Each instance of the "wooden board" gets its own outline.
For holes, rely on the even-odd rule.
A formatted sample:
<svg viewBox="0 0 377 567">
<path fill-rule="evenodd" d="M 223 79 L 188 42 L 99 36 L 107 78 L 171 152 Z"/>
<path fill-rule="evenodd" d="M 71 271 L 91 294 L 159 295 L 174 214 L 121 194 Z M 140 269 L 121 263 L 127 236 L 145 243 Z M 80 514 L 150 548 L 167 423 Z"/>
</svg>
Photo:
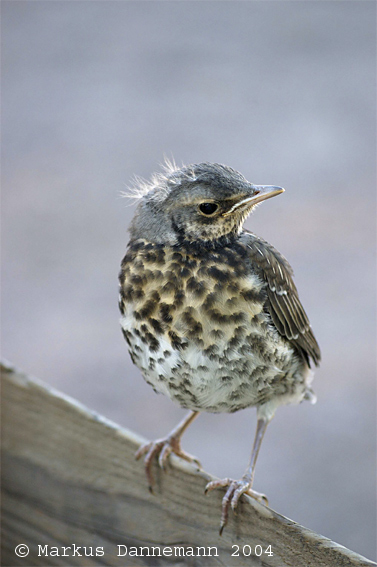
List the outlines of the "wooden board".
<svg viewBox="0 0 377 567">
<path fill-rule="evenodd" d="M 205 497 L 203 488 L 212 477 L 175 457 L 171 458 L 171 465 L 165 474 L 155 468 L 158 484 L 154 497 L 148 491 L 142 463 L 135 461 L 134 454 L 143 439 L 85 408 L 80 404 L 36 380 L 3 365 L 2 370 L 2 566 L 94 566 L 101 565 L 122 566 L 157 565 L 222 566 L 307 567 L 368 566 L 376 564 L 329 540 L 308 530 L 247 497 L 242 498 L 237 516 L 232 515 L 222 537 L 218 534 L 222 492 L 216 491 Z M 19 558 L 14 550 L 18 544 L 28 545 L 29 555 Z"/>
</svg>

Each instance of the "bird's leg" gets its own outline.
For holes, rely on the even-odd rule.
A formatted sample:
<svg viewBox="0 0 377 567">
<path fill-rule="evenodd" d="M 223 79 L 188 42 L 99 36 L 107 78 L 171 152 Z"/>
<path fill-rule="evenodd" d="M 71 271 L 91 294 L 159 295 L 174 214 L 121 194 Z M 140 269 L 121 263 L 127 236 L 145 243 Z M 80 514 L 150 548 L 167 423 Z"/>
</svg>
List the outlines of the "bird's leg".
<svg viewBox="0 0 377 567">
<path fill-rule="evenodd" d="M 153 459 L 158 456 L 158 461 L 161 468 L 164 469 L 168 456 L 173 453 L 185 460 L 194 463 L 199 467 L 201 467 L 200 462 L 194 457 L 185 452 L 181 448 L 181 437 L 187 428 L 200 413 L 197 411 L 191 411 L 168 435 L 167 437 L 153 441 L 141 446 L 135 454 L 136 459 L 140 458 L 144 455 L 146 455 L 144 461 L 146 474 L 149 485 L 149 490 L 153 493 L 154 478 L 152 472 L 152 467 Z"/>
<path fill-rule="evenodd" d="M 269 420 L 265 418 L 259 418 L 257 422 L 257 427 L 251 456 L 248 468 L 242 478 L 236 481 L 228 478 L 221 480 L 212 481 L 207 484 L 205 491 L 206 493 L 216 488 L 228 488 L 222 502 L 222 510 L 220 528 L 220 536 L 227 523 L 230 505 L 235 512 L 240 497 L 245 493 L 259 501 L 263 501 L 268 505 L 268 501 L 266 496 L 251 489 L 253 483 L 255 467 L 262 440 L 268 424 Z"/>
</svg>

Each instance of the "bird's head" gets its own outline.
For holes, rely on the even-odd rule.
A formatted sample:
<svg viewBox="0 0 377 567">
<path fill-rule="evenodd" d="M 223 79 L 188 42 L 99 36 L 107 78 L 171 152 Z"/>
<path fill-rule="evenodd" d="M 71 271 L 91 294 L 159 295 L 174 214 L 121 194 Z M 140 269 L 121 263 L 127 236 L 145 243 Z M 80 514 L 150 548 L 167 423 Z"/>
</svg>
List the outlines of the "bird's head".
<svg viewBox="0 0 377 567">
<path fill-rule="evenodd" d="M 257 185 L 248 182 L 242 174 L 227 166 L 215 163 L 201 163 L 179 168 L 169 163 L 164 172 L 156 175 L 147 183 L 137 180 L 137 184 L 133 193 L 141 199 L 135 214 L 130 230 L 132 238 L 143 238 L 152 242 L 169 244 L 173 245 L 183 241 L 209 243 L 213 242 L 223 237 L 239 234 L 246 218 L 257 204 L 284 191 L 281 187 Z"/>
</svg>

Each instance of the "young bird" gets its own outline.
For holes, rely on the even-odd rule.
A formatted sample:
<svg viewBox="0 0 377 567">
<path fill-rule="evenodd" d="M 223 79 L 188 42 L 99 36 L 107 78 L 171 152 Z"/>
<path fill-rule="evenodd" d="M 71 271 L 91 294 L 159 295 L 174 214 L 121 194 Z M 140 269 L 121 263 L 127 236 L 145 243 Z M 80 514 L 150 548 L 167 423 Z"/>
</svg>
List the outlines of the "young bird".
<svg viewBox="0 0 377 567">
<path fill-rule="evenodd" d="M 252 489 L 256 461 L 264 433 L 277 408 L 283 404 L 300 402 L 304 399 L 316 401 L 310 386 L 312 378 L 311 361 L 318 366 L 320 351 L 293 281 L 293 271 L 287 261 L 270 243 L 242 228 L 244 221 L 258 203 L 282 193 L 284 189 L 274 186 L 254 185 L 238 172 L 227 166 L 215 163 L 201 163 L 178 168 L 170 163 L 162 174 L 155 175 L 149 183 L 139 182 L 136 192 L 140 200 L 130 228 L 131 238 L 120 271 L 120 294 L 121 326 L 132 360 L 141 371 L 144 378 L 156 391 L 166 395 L 191 413 L 166 437 L 142 446 L 135 455 L 139 458 L 145 454 L 145 469 L 151 491 L 153 486 L 152 463 L 156 456 L 163 469 L 170 452 L 188 461 L 199 462 L 181 449 L 181 436 L 191 422 L 202 412 L 233 412 L 252 406 L 257 407 L 257 427 L 249 466 L 240 480 L 224 479 L 208 483 L 206 491 L 218 488 L 227 488 L 222 505 L 220 535 L 226 524 L 230 506 L 234 511 L 242 494 L 246 493 L 260 501 L 267 498 Z"/>
</svg>

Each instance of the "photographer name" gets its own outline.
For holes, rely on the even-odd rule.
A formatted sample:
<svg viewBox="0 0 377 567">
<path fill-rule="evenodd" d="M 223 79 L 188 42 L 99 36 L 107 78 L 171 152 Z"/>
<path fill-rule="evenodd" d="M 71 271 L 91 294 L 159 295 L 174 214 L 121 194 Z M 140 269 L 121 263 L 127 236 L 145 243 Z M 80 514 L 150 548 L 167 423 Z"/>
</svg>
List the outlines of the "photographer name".
<svg viewBox="0 0 377 567">
<path fill-rule="evenodd" d="M 219 557 L 217 546 L 201 546 L 195 547 L 174 545 L 176 546 L 129 546 L 121 544 L 117 546 L 117 557 L 131 556 L 140 556 L 190 557 L 197 557 L 201 556 L 212 557 Z M 47 556 L 76 557 L 80 556 L 87 557 L 97 557 L 106 555 L 104 547 L 81 546 L 74 544 L 70 546 L 51 546 L 47 545 L 38 545 L 38 556 Z"/>
</svg>

